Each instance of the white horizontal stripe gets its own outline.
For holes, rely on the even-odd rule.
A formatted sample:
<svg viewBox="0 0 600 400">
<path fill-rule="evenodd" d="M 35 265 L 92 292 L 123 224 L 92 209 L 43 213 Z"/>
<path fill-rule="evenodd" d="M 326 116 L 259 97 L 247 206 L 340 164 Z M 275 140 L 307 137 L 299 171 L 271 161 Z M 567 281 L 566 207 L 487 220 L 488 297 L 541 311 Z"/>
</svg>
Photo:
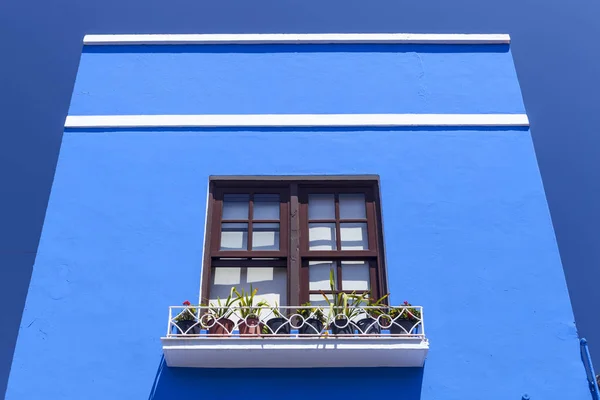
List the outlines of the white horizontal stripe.
<svg viewBox="0 0 600 400">
<path fill-rule="evenodd" d="M 510 36 L 506 34 L 419 34 L 397 33 L 362 34 L 342 33 L 338 34 L 147 34 L 99 35 L 85 35 L 84 40 L 84 45 L 162 45 L 167 44 L 171 45 L 184 44 L 267 44 L 282 43 L 299 44 L 322 43 L 393 43 L 416 44 L 506 44 L 510 43 Z"/>
<path fill-rule="evenodd" d="M 85 116 L 67 116 L 65 123 L 65 128 L 84 128 L 169 127 L 356 127 L 365 126 L 382 127 L 407 126 L 528 126 L 529 122 L 526 114 L 257 114 L 251 115 L 107 115 Z"/>
</svg>

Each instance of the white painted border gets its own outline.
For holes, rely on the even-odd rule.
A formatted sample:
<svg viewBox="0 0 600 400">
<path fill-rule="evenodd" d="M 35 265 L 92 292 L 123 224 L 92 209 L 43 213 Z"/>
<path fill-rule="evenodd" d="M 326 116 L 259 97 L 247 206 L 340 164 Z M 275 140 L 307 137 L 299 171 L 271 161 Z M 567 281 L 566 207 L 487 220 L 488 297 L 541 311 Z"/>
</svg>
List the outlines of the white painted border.
<svg viewBox="0 0 600 400">
<path fill-rule="evenodd" d="M 426 339 L 393 337 L 387 338 L 296 338 L 292 337 L 286 338 L 163 338 L 161 340 L 166 363 L 171 367 L 216 368 L 303 368 L 386 367 L 423 367 L 430 345 Z"/>
<path fill-rule="evenodd" d="M 492 126 L 496 127 L 507 126 L 529 126 L 527 114 L 257 114 L 252 115 L 108 115 L 86 116 L 67 116 L 65 123 L 65 128 L 134 128 L 171 127 L 369 127 L 420 126 Z"/>
<path fill-rule="evenodd" d="M 357 44 L 390 43 L 415 44 L 510 44 L 510 38 L 509 34 L 422 34 L 400 33 L 332 33 L 328 34 L 126 34 L 104 35 L 85 35 L 84 40 L 84 45 L 160 45 L 201 44 L 304 44 L 353 43 Z"/>
</svg>

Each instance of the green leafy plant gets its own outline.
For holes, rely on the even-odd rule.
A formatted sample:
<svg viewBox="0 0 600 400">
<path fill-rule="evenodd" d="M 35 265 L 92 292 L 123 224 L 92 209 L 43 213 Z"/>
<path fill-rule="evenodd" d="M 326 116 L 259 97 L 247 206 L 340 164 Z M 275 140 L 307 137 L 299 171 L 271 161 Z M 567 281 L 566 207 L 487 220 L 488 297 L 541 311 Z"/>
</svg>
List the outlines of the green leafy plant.
<svg viewBox="0 0 600 400">
<path fill-rule="evenodd" d="M 385 303 L 389 295 L 389 293 L 378 299 L 369 298 L 366 305 L 368 307 L 366 311 L 372 318 L 376 319 L 381 316 L 380 323 L 384 326 L 388 326 L 391 322 L 388 316 L 389 311 Z"/>
<path fill-rule="evenodd" d="M 245 319 L 245 318 L 252 317 L 258 318 L 260 315 L 263 307 L 269 306 L 268 302 L 262 300 L 254 304 L 254 300 L 257 293 L 259 289 L 253 289 L 251 285 L 249 293 L 242 288 L 242 292 L 237 291 L 237 289 L 233 288 L 233 292 L 237 295 L 237 300 L 239 303 L 239 308 L 240 316 Z"/>
<path fill-rule="evenodd" d="M 352 319 L 364 311 L 358 307 L 364 304 L 369 295 L 368 291 L 359 295 L 354 291 L 349 294 L 342 292 L 334 293 L 332 301 L 325 292 L 321 291 L 322 294 L 329 306 L 330 310 L 330 320 L 337 319 Z M 330 270 L 330 291 L 335 292 L 335 280 L 333 270 Z"/>
<path fill-rule="evenodd" d="M 390 308 L 389 313 L 388 313 L 391 318 L 395 320 L 408 320 L 412 321 L 421 319 L 421 311 L 413 307 L 408 301 L 404 301 L 403 306 L 401 307 L 394 307 Z"/>
<path fill-rule="evenodd" d="M 234 311 L 233 306 L 239 301 L 239 297 L 234 297 L 234 294 L 237 294 L 237 291 L 235 287 L 232 287 L 229 296 L 223 301 L 217 297 L 217 303 L 209 303 L 208 315 L 217 319 L 225 318 L 229 318 Z"/>
<path fill-rule="evenodd" d="M 182 303 L 182 304 L 187 307 L 179 313 L 175 318 L 176 323 L 177 322 L 188 321 L 194 321 L 196 320 L 197 312 L 197 308 L 191 305 L 191 303 L 187 300 Z"/>
<path fill-rule="evenodd" d="M 303 307 L 296 310 L 296 314 L 300 315 L 306 320 L 310 318 L 316 319 L 322 322 L 326 322 L 326 318 L 324 314 L 322 309 L 318 307 L 313 307 L 309 301 L 305 303 L 300 306 Z"/>
<path fill-rule="evenodd" d="M 383 314 L 386 299 L 389 297 L 389 293 L 376 300 L 372 298 L 368 298 L 366 306 L 369 307 L 373 307 L 373 308 L 369 310 L 369 313 L 376 316 Z"/>
<path fill-rule="evenodd" d="M 275 304 L 272 308 L 271 306 L 271 311 L 272 311 L 274 316 L 280 318 L 285 318 L 283 314 L 279 311 L 279 307 L 278 302 L 275 302 Z"/>
</svg>

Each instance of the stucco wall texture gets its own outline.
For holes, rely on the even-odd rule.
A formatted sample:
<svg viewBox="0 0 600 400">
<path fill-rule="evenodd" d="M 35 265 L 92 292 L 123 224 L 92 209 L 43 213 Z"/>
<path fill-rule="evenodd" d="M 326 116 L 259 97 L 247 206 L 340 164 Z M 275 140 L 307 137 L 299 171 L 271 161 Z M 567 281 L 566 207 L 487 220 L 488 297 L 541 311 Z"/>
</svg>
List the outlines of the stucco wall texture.
<svg viewBox="0 0 600 400">
<path fill-rule="evenodd" d="M 228 399 L 253 393 L 263 399 L 329 397 L 353 399 L 389 395 L 408 400 L 518 399 L 526 392 L 535 400 L 589 399 L 571 307 L 530 135 L 527 128 L 362 128 L 98 129 L 72 129 L 65 132 L 7 390 L 7 399 Z M 327 174 L 378 174 L 380 178 L 388 276 L 392 302 L 423 305 L 430 352 L 424 368 L 301 370 L 210 370 L 164 367 L 159 338 L 166 333 L 168 306 L 198 298 L 209 175 L 323 175 Z M 71 107 L 70 115 L 231 113 L 524 113 L 517 80 L 508 46 L 371 45 L 279 46 L 104 47 L 84 50 Z"/>
<path fill-rule="evenodd" d="M 209 114 L 326 113 L 523 113 L 524 108 L 510 50 L 507 45 L 404 45 L 384 44 L 362 45 L 243 45 L 169 46 L 89 46 L 84 48 L 69 114 L 74 115 L 121 114 Z"/>
</svg>

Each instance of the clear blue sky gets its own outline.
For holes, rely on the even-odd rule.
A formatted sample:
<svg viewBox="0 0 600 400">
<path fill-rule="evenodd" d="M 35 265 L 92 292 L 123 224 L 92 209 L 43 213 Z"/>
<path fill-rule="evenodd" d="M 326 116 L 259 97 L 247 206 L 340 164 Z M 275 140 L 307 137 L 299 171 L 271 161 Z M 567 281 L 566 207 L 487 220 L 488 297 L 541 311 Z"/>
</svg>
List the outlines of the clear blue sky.
<svg viewBox="0 0 600 400">
<path fill-rule="evenodd" d="M 588 337 L 596 364 L 600 362 L 600 237 L 597 231 L 600 224 L 600 111 L 597 95 L 600 90 L 600 25 L 596 22 L 600 11 L 600 2 L 593 0 L 505 0 L 362 0 L 264 0 L 250 1 L 228 0 L 209 1 L 195 0 L 106 0 L 99 2 L 80 0 L 1 0 L 0 6 L 0 301 L 3 316 L 0 326 L 0 394 L 4 389 L 60 145 L 63 125 L 77 69 L 83 34 L 88 33 L 243 33 L 266 32 L 390 32 L 511 33 L 512 48 L 558 241 L 580 334 Z"/>
</svg>

